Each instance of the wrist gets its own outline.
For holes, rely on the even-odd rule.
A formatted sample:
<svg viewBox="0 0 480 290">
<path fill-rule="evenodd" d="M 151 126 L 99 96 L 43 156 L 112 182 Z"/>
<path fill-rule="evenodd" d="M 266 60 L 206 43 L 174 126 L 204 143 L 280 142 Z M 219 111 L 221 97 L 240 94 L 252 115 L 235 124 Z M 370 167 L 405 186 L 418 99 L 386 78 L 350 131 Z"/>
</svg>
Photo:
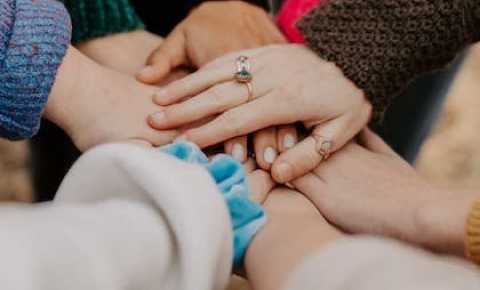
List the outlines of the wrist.
<svg viewBox="0 0 480 290">
<path fill-rule="evenodd" d="M 249 279 L 255 289 L 280 289 L 294 270 L 303 262 L 305 258 L 319 251 L 326 246 L 345 236 L 340 231 L 328 224 L 313 205 L 301 195 L 285 189 L 274 189 L 264 205 L 267 215 L 267 225 L 256 235 L 248 249 L 245 258 L 245 268 Z"/>
<path fill-rule="evenodd" d="M 465 252 L 465 229 L 468 216 L 472 205 L 478 195 L 467 192 L 456 192 L 446 189 L 438 188 L 434 199 L 425 202 L 417 208 L 416 213 L 414 214 L 416 230 L 410 238 L 410 241 L 432 250 L 460 256 L 464 256 Z"/>
<path fill-rule="evenodd" d="M 78 56 L 78 52 L 74 47 L 70 46 L 58 70 L 57 75 L 44 111 L 44 118 L 54 123 L 61 128 L 65 130 L 67 118 L 65 116 L 65 111 L 68 107 L 67 102 L 75 94 L 78 81 L 82 78 L 82 73 L 81 62 Z M 81 73 L 78 76 L 75 72 Z M 75 75 L 75 79 L 71 77 Z"/>
<path fill-rule="evenodd" d="M 95 90 L 109 90 L 100 86 L 98 80 L 104 80 L 109 75 L 107 70 L 79 52 L 76 48 L 70 47 L 57 75 L 52 92 L 45 108 L 45 112 L 44 117 L 58 126 L 74 139 L 73 135 L 77 134 L 77 128 L 85 126 L 85 123 L 92 122 L 90 114 L 94 114 L 93 110 L 88 110 L 89 101 L 92 101 L 95 94 Z"/>
</svg>

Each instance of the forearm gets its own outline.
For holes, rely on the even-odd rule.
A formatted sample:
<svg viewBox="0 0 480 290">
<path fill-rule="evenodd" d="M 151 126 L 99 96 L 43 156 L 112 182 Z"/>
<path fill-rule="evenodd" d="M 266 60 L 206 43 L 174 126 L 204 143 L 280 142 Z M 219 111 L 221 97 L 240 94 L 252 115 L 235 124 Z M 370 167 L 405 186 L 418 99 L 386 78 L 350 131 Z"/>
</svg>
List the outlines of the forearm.
<svg viewBox="0 0 480 290">
<path fill-rule="evenodd" d="M 107 77 L 108 73 L 106 69 L 103 68 L 82 54 L 72 46 L 70 46 L 64 59 L 59 69 L 47 103 L 45 107 L 44 117 L 54 123 L 68 133 L 70 133 L 72 128 L 76 122 L 81 121 L 75 118 L 76 114 L 82 106 L 78 106 L 80 102 L 87 103 L 83 98 L 84 95 L 95 94 L 99 95 L 94 91 L 100 91 L 104 89 L 100 86 L 101 82 L 95 81 Z M 88 120 L 87 116 L 82 116 L 83 120 Z"/>
<path fill-rule="evenodd" d="M 413 1 L 406 0 L 398 1 L 381 1 L 375 0 L 359 1 L 335 0 L 315 9 L 299 22 L 299 27 L 308 45 L 323 58 L 336 64 L 343 70 L 344 74 L 366 93 L 374 107 L 375 117 L 379 120 L 395 95 L 399 94 L 412 80 L 422 74 L 445 67 L 462 50 L 468 45 L 480 39 L 479 29 L 480 23 L 479 1 L 470 1 L 470 6 L 466 6 L 466 0 L 449 0 L 433 1 L 429 0 Z"/>
<path fill-rule="evenodd" d="M 407 235 L 409 241 L 432 250 L 464 257 L 466 252 L 465 246 L 466 230 L 467 222 L 473 203 L 480 198 L 480 193 L 473 191 L 455 191 L 439 189 L 438 199 L 426 202 L 417 208 L 415 218 L 417 227 L 415 233 Z"/>
<path fill-rule="evenodd" d="M 358 236 L 351 236 L 332 243 L 307 259 L 293 272 L 283 290 L 329 290 L 352 289 L 360 290 L 383 289 L 400 290 L 398 289 L 421 290 L 452 289 L 463 290 L 470 290 L 477 289 L 480 282 L 480 277 L 477 268 L 463 260 L 436 255 L 420 249 L 406 245 L 397 241 L 385 239 L 380 237 Z"/>
<path fill-rule="evenodd" d="M 118 33 L 103 37 L 90 40 L 76 44 L 78 50 L 93 60 L 100 64 L 115 70 L 121 72 L 131 75 L 135 75 L 140 69 L 144 67 L 148 57 L 162 42 L 163 38 L 142 30 L 132 32 Z"/>
<path fill-rule="evenodd" d="M 327 224 L 312 205 L 312 210 L 297 210 L 297 208 L 305 208 L 306 199 L 297 192 L 288 189 L 278 188 L 271 192 L 269 196 L 275 195 L 282 196 L 282 200 L 269 199 L 264 205 L 268 218 L 266 226 L 256 235 L 246 254 L 245 264 L 247 275 L 254 289 L 261 290 L 268 290 L 281 289 L 286 283 L 292 273 L 304 260 L 335 240 L 342 237 L 341 233 Z"/>
</svg>

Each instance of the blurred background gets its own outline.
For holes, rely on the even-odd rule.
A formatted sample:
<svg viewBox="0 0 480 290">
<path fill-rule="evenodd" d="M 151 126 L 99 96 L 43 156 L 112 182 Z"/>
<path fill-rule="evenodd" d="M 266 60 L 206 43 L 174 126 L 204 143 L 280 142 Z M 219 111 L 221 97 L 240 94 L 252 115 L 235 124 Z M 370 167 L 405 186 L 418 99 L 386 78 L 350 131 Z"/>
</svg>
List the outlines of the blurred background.
<svg viewBox="0 0 480 290">
<path fill-rule="evenodd" d="M 424 176 L 437 183 L 453 186 L 480 187 L 480 127 L 480 44 L 472 48 L 467 59 L 458 75 L 452 88 L 440 119 L 423 148 L 417 163 L 417 168 Z M 0 139 L 0 201 L 15 201 L 28 202 L 32 200 L 32 188 L 29 173 L 29 163 L 28 148 L 25 142 L 12 143 Z"/>
</svg>

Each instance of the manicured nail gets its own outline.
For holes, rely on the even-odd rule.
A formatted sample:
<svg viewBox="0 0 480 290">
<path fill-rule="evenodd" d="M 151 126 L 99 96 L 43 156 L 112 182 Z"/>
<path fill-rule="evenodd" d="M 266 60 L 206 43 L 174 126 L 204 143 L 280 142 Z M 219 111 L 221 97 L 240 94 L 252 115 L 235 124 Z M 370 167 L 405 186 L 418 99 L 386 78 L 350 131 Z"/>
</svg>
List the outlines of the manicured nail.
<svg viewBox="0 0 480 290">
<path fill-rule="evenodd" d="M 151 76 L 154 72 L 154 67 L 152 66 L 147 66 L 140 70 L 140 72 L 138 74 L 139 77 L 142 78 L 147 77 L 147 78 Z"/>
<path fill-rule="evenodd" d="M 277 179 L 277 181 L 281 182 L 285 182 L 291 180 L 293 176 L 293 170 L 291 165 L 286 162 L 281 162 L 283 163 L 278 164 L 275 171 Z"/>
<path fill-rule="evenodd" d="M 235 143 L 232 148 L 232 157 L 238 161 L 240 162 L 244 162 L 245 160 L 245 152 L 244 148 L 241 144 L 237 143 Z"/>
<path fill-rule="evenodd" d="M 288 134 L 284 136 L 283 141 L 283 146 L 285 149 L 289 149 L 294 147 L 296 143 L 296 139 L 293 135 L 289 134 Z"/>
<path fill-rule="evenodd" d="M 273 164 L 278 155 L 277 151 L 273 148 L 271 147 L 267 147 L 264 152 L 264 158 L 265 162 L 270 163 L 268 164 Z"/>
<path fill-rule="evenodd" d="M 160 124 L 164 123 L 165 119 L 165 113 L 162 111 L 158 112 L 157 112 L 150 115 L 150 121 L 154 124 Z"/>
</svg>

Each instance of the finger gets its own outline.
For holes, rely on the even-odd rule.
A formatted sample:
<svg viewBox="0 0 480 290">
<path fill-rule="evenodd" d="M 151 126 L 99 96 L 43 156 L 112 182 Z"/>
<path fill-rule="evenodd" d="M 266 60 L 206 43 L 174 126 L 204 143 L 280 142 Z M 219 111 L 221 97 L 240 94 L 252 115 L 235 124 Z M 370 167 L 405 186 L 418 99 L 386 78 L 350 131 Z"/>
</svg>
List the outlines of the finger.
<svg viewBox="0 0 480 290">
<path fill-rule="evenodd" d="M 277 132 L 275 126 L 270 128 L 264 129 L 259 131 L 254 134 L 253 144 L 256 157 L 257 164 L 263 169 L 269 171 L 272 165 L 278 156 L 277 140 L 276 139 Z"/>
<path fill-rule="evenodd" d="M 256 168 L 257 166 L 255 160 L 252 158 L 248 158 L 246 162 L 243 163 L 243 166 L 246 173 L 249 174 L 256 170 L 258 168 Z"/>
<path fill-rule="evenodd" d="M 352 120 L 350 115 L 344 115 L 344 116 L 333 120 L 315 127 L 311 135 L 294 147 L 280 155 L 273 167 L 272 173 L 274 180 L 280 183 L 285 183 L 302 176 L 317 167 L 323 160 L 325 156 L 318 151 L 322 150 L 329 151 L 326 153 L 333 153 L 341 148 L 358 133 L 362 129 L 357 127 L 365 125 Z M 328 147 L 320 148 L 324 145 Z"/>
<path fill-rule="evenodd" d="M 270 174 L 262 170 L 257 170 L 248 175 L 248 181 L 250 186 L 251 194 L 251 198 L 255 203 L 263 204 L 267 198 L 268 194 L 275 185 L 275 184 L 271 178 Z"/>
<path fill-rule="evenodd" d="M 149 57 L 147 61 L 147 66 L 140 71 L 137 75 L 137 80 L 150 84 L 157 83 L 170 73 L 173 69 L 188 62 L 188 56 L 187 56 L 185 39 L 183 30 L 180 26 L 170 34 L 164 41 Z"/>
<path fill-rule="evenodd" d="M 189 130 L 185 132 L 185 138 L 195 143 L 201 147 L 204 147 L 216 144 L 237 136 L 246 135 L 264 128 L 278 125 L 296 123 L 298 117 L 285 101 L 280 103 L 275 92 L 271 94 L 261 97 L 225 112 L 210 122 L 200 127 Z"/>
<path fill-rule="evenodd" d="M 298 140 L 298 135 L 295 126 L 291 125 L 286 125 L 288 126 L 279 126 L 277 130 L 277 146 L 279 150 L 279 152 L 284 152 L 292 148 L 297 144 Z"/>
<path fill-rule="evenodd" d="M 225 82 L 233 79 L 233 74 L 231 68 L 227 70 L 225 66 L 215 67 L 215 68 L 200 70 L 181 79 L 173 82 L 157 91 L 153 96 L 153 100 L 156 104 L 164 106 L 170 105 L 179 101 L 189 96 L 195 95 L 219 83 Z"/>
<path fill-rule="evenodd" d="M 398 156 L 397 155 L 393 149 L 385 143 L 385 141 L 379 136 L 373 132 L 368 128 L 365 128 L 361 133 L 359 137 L 359 140 L 361 144 L 362 145 L 367 149 L 373 151 L 373 152 L 388 155 Z"/>
<path fill-rule="evenodd" d="M 149 122 L 152 127 L 156 129 L 166 129 L 173 128 L 199 120 L 214 115 L 218 114 L 237 106 L 247 101 L 249 92 L 243 85 L 235 82 L 226 82 L 213 87 L 195 97 L 188 99 L 180 103 L 171 105 L 149 116 Z"/>
<path fill-rule="evenodd" d="M 239 137 L 236 137 L 227 141 L 226 141 L 224 145 L 226 154 L 230 155 L 235 159 L 240 162 L 243 163 L 247 161 L 247 136 L 243 136 Z"/>
<path fill-rule="evenodd" d="M 191 74 L 180 80 L 174 82 L 156 92 L 153 99 L 155 103 L 165 106 L 176 102 L 188 96 L 196 95 L 205 90 L 219 83 L 225 82 L 233 79 L 236 71 L 236 57 L 240 55 L 237 51 L 236 53 L 227 55 L 208 64 L 196 72 Z M 250 63 L 252 64 L 251 73 L 254 74 L 258 71 L 261 65 L 257 59 L 250 59 Z M 256 54 L 260 55 L 262 51 L 260 48 L 255 50 L 243 51 L 241 55 L 250 57 Z"/>
<path fill-rule="evenodd" d="M 149 141 L 153 146 L 160 146 L 168 144 L 174 141 L 180 134 L 181 133 L 177 130 L 170 130 L 160 131 L 149 128 L 148 128 L 144 134 L 144 138 L 138 138 Z"/>
<path fill-rule="evenodd" d="M 308 173 L 303 176 L 294 180 L 291 182 L 299 192 L 300 192 L 306 196 L 311 200 L 313 201 L 315 200 L 311 197 L 315 197 L 316 193 L 321 193 L 326 184 L 323 180 L 313 173 Z"/>
<path fill-rule="evenodd" d="M 124 142 L 127 144 L 130 144 L 142 147 L 148 148 L 152 148 L 152 144 L 149 142 L 145 140 L 139 139 L 130 139 Z"/>
</svg>

